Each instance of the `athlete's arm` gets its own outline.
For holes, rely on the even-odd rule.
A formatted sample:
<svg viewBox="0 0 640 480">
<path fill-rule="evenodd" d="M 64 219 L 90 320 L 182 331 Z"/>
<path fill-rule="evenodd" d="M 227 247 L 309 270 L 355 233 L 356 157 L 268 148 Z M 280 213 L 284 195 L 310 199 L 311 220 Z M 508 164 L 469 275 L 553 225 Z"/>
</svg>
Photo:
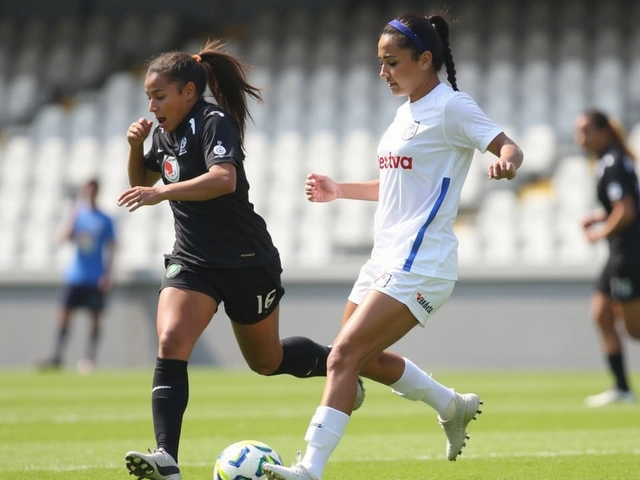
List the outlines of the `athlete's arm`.
<svg viewBox="0 0 640 480">
<path fill-rule="evenodd" d="M 77 216 L 77 207 L 75 207 L 69 217 L 65 222 L 60 233 L 60 241 L 63 242 L 71 241 L 73 238 L 75 229 L 75 225 Z"/>
<path fill-rule="evenodd" d="M 332 201 L 338 198 L 375 201 L 379 200 L 379 179 L 367 182 L 347 183 L 337 183 L 327 176 L 312 173 L 308 175 L 305 184 L 305 192 L 309 201 L 314 202 L 327 202 Z"/>
<path fill-rule="evenodd" d="M 129 182 L 132 187 L 139 186 L 152 186 L 161 178 L 161 174 L 148 169 L 145 162 L 143 144 L 150 132 L 153 123 L 142 118 L 130 126 L 126 136 L 130 147 L 127 167 Z"/>
<path fill-rule="evenodd" d="M 122 193 L 117 202 L 118 206 L 124 206 L 132 212 L 145 205 L 155 205 L 164 200 L 183 201 L 200 201 L 213 199 L 234 192 L 236 187 L 236 166 L 229 162 L 222 162 L 211 167 L 208 172 L 189 180 L 165 185 L 153 186 L 135 186 Z"/>
<path fill-rule="evenodd" d="M 606 218 L 600 227 L 596 229 L 590 229 L 586 231 L 586 236 L 589 241 L 593 242 L 618 234 L 635 221 L 638 213 L 634 203 L 634 199 L 630 194 L 617 201 L 612 202 L 612 211 Z"/>
<path fill-rule="evenodd" d="M 509 180 L 515 178 L 516 174 L 516 170 L 520 167 L 523 161 L 523 154 L 521 149 L 504 133 L 500 133 L 497 137 L 492 140 L 488 147 L 489 151 L 498 157 L 498 160 L 493 163 L 489 168 L 488 175 L 489 179 L 500 179 L 505 178 Z"/>
<path fill-rule="evenodd" d="M 605 210 L 600 210 L 586 216 L 582 221 L 582 225 L 583 229 L 587 229 L 596 223 L 603 222 L 607 219 L 607 214 Z"/>
<path fill-rule="evenodd" d="M 236 184 L 236 168 L 234 164 L 230 162 L 223 162 L 214 165 L 209 168 L 208 172 L 189 180 L 165 185 L 158 187 L 159 192 L 163 200 L 186 201 L 201 201 L 208 200 L 235 192 Z"/>
<path fill-rule="evenodd" d="M 111 289 L 112 283 L 112 277 L 111 273 L 115 255 L 116 247 L 115 241 L 109 241 L 105 246 L 104 271 L 98 282 L 98 286 L 101 290 L 105 292 Z"/>
</svg>

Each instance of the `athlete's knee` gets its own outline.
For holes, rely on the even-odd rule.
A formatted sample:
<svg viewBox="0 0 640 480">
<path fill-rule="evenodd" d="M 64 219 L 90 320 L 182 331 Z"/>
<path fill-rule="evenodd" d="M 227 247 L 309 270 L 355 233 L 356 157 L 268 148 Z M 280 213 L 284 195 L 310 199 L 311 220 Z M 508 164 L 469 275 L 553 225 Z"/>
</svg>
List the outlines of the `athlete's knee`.
<svg viewBox="0 0 640 480">
<path fill-rule="evenodd" d="M 384 352 L 381 352 L 370 359 L 364 364 L 361 370 L 361 374 L 366 377 L 376 377 L 380 371 L 384 370 L 386 364 L 384 354 Z"/>
<path fill-rule="evenodd" d="M 625 322 L 626 329 L 630 337 L 634 338 L 632 339 L 640 340 L 640 319 L 636 320 L 638 321 L 632 322 L 628 322 L 630 321 Z"/>
<path fill-rule="evenodd" d="M 363 359 L 363 355 L 359 353 L 357 346 L 347 342 L 341 343 L 334 343 L 331 348 L 327 361 L 327 371 L 343 371 L 352 369 L 359 370 L 361 364 Z"/>
<path fill-rule="evenodd" d="M 186 350 L 190 350 L 189 346 L 185 344 L 184 340 L 181 337 L 175 330 L 166 330 L 159 333 L 158 342 L 159 356 L 162 358 L 181 358 Z"/>
<path fill-rule="evenodd" d="M 260 357 L 258 358 L 246 358 L 246 362 L 249 368 L 254 372 L 260 375 L 264 376 L 268 376 L 274 373 L 278 368 L 280 364 L 271 358 Z"/>
<path fill-rule="evenodd" d="M 601 312 L 594 312 L 592 319 L 594 324 L 596 328 L 603 332 L 611 331 L 615 329 L 614 324 L 614 317 L 612 312 L 599 311 Z"/>
</svg>

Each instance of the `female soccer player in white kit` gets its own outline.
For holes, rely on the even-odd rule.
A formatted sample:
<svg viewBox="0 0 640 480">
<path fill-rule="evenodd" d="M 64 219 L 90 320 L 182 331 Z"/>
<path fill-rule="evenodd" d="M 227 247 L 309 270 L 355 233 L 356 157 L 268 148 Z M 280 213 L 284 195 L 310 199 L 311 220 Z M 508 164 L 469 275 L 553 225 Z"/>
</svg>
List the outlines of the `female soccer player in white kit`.
<svg viewBox="0 0 640 480">
<path fill-rule="evenodd" d="M 523 159 L 521 149 L 491 121 L 468 95 L 458 92 L 449 41 L 448 23 L 443 17 L 408 14 L 391 21 L 384 29 L 378 43 L 378 55 L 381 66 L 380 75 L 395 96 L 406 95 L 409 100 L 399 108 L 394 120 L 381 139 L 378 148 L 379 180 L 362 183 L 336 183 L 326 176 L 310 174 L 306 183 L 306 194 L 311 202 L 326 202 L 339 198 L 380 201 L 375 217 L 375 237 L 371 257 L 363 267 L 350 295 L 341 329 L 334 342 L 327 364 L 328 374 L 321 402 L 306 432 L 307 450 L 293 467 L 263 465 L 270 480 L 318 480 L 322 477 L 328 458 L 341 439 L 353 408 L 358 374 L 391 386 L 394 392 L 410 400 L 421 400 L 435 409 L 447 437 L 447 458 L 454 461 L 465 445 L 467 424 L 476 416 L 481 401 L 476 394 L 460 394 L 440 384 L 410 361 L 385 350 L 403 337 L 418 324 L 422 326 L 449 298 L 457 278 L 457 241 L 453 231 L 460 195 L 475 149 L 493 152 L 499 158 L 488 168 L 489 179 L 513 179 Z M 444 64 L 451 86 L 441 83 L 437 73 Z"/>
</svg>

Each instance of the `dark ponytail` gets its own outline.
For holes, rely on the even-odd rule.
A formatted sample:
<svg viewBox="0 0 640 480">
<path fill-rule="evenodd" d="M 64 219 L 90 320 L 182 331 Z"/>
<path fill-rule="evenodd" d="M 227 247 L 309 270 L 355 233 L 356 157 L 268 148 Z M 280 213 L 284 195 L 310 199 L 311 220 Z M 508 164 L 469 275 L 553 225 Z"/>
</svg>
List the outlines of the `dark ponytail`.
<svg viewBox="0 0 640 480">
<path fill-rule="evenodd" d="M 443 46 L 442 55 L 447 74 L 448 81 L 454 90 L 458 91 L 455 66 L 449 41 L 449 24 L 441 15 L 433 15 L 428 18 L 428 20 L 434 27 L 440 37 Z"/>
<path fill-rule="evenodd" d="M 219 40 L 208 41 L 197 56 L 184 52 L 170 52 L 161 54 L 150 63 L 147 71 L 147 75 L 154 73 L 161 75 L 166 75 L 169 81 L 177 83 L 180 89 L 190 82 L 194 82 L 197 94 L 202 98 L 208 86 L 215 100 L 232 118 L 238 129 L 241 149 L 243 148 L 246 123 L 251 116 L 247 106 L 247 94 L 262 103 L 260 90 L 247 82 L 248 67 L 240 61 L 223 50 L 224 44 Z"/>
<path fill-rule="evenodd" d="M 393 25 L 387 24 L 381 33 L 393 36 L 397 41 L 400 48 L 408 49 L 412 51 L 415 60 L 425 51 L 431 51 L 434 70 L 439 73 L 444 63 L 447 73 L 447 79 L 454 90 L 458 90 L 455 67 L 449 41 L 449 25 L 446 19 L 440 15 L 434 15 L 427 17 L 415 14 L 406 14 L 399 16 L 396 20 L 401 23 L 400 28 L 405 27 L 409 29 L 409 36 Z M 410 38 L 412 34 L 418 37 L 418 42 Z"/>
</svg>

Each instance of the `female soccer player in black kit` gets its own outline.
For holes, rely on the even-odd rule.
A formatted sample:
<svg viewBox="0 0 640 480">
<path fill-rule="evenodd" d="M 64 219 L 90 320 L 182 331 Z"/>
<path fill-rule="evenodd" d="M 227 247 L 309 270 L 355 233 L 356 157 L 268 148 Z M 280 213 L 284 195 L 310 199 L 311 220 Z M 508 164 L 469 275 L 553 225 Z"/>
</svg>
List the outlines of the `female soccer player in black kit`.
<svg viewBox="0 0 640 480">
<path fill-rule="evenodd" d="M 131 125 L 127 134 L 129 145 L 128 173 L 131 187 L 120 196 L 118 204 L 131 210 L 169 200 L 174 215 L 175 241 L 173 252 L 165 257 L 166 272 L 162 280 L 157 311 L 158 357 L 153 378 L 152 409 L 157 448 L 148 454 L 133 452 L 126 453 L 126 463 L 129 473 L 141 479 L 182 480 L 178 464 L 178 449 L 183 417 L 188 401 L 187 364 L 195 344 L 222 302 L 230 319 L 239 347 L 249 367 L 261 375 L 289 374 L 299 377 L 325 376 L 329 348 L 301 336 L 279 340 L 279 302 L 284 293 L 280 276 L 282 271 L 278 252 L 271 239 L 264 221 L 254 210 L 248 198 L 249 187 L 244 168 L 243 136 L 248 115 L 246 95 L 261 100 L 260 91 L 246 81 L 246 66 L 222 50 L 220 42 L 209 42 L 197 56 L 182 52 L 163 53 L 149 64 L 144 87 L 150 100 L 149 109 L 157 120 L 151 148 L 145 155 L 142 144 L 151 132 L 153 122 L 141 119 Z M 217 103 L 212 104 L 202 99 L 207 85 Z M 155 185 L 160 178 L 164 184 Z"/>
<path fill-rule="evenodd" d="M 576 142 L 588 153 L 596 157 L 597 196 L 605 210 L 589 216 L 582 221 L 587 240 L 592 243 L 607 238 L 610 251 L 609 258 L 598 280 L 592 298 L 592 314 L 601 336 L 603 349 L 616 383 L 615 387 L 593 396 L 587 397 L 585 401 L 588 406 L 596 407 L 618 402 L 635 402 L 635 393 L 630 389 L 623 361 L 623 346 L 616 328 L 616 319 L 622 319 L 631 338 L 640 339 L 640 198 L 638 178 L 634 168 L 633 155 L 627 146 L 623 136 L 606 114 L 596 110 L 590 110 L 578 116 L 576 123 Z"/>
</svg>

